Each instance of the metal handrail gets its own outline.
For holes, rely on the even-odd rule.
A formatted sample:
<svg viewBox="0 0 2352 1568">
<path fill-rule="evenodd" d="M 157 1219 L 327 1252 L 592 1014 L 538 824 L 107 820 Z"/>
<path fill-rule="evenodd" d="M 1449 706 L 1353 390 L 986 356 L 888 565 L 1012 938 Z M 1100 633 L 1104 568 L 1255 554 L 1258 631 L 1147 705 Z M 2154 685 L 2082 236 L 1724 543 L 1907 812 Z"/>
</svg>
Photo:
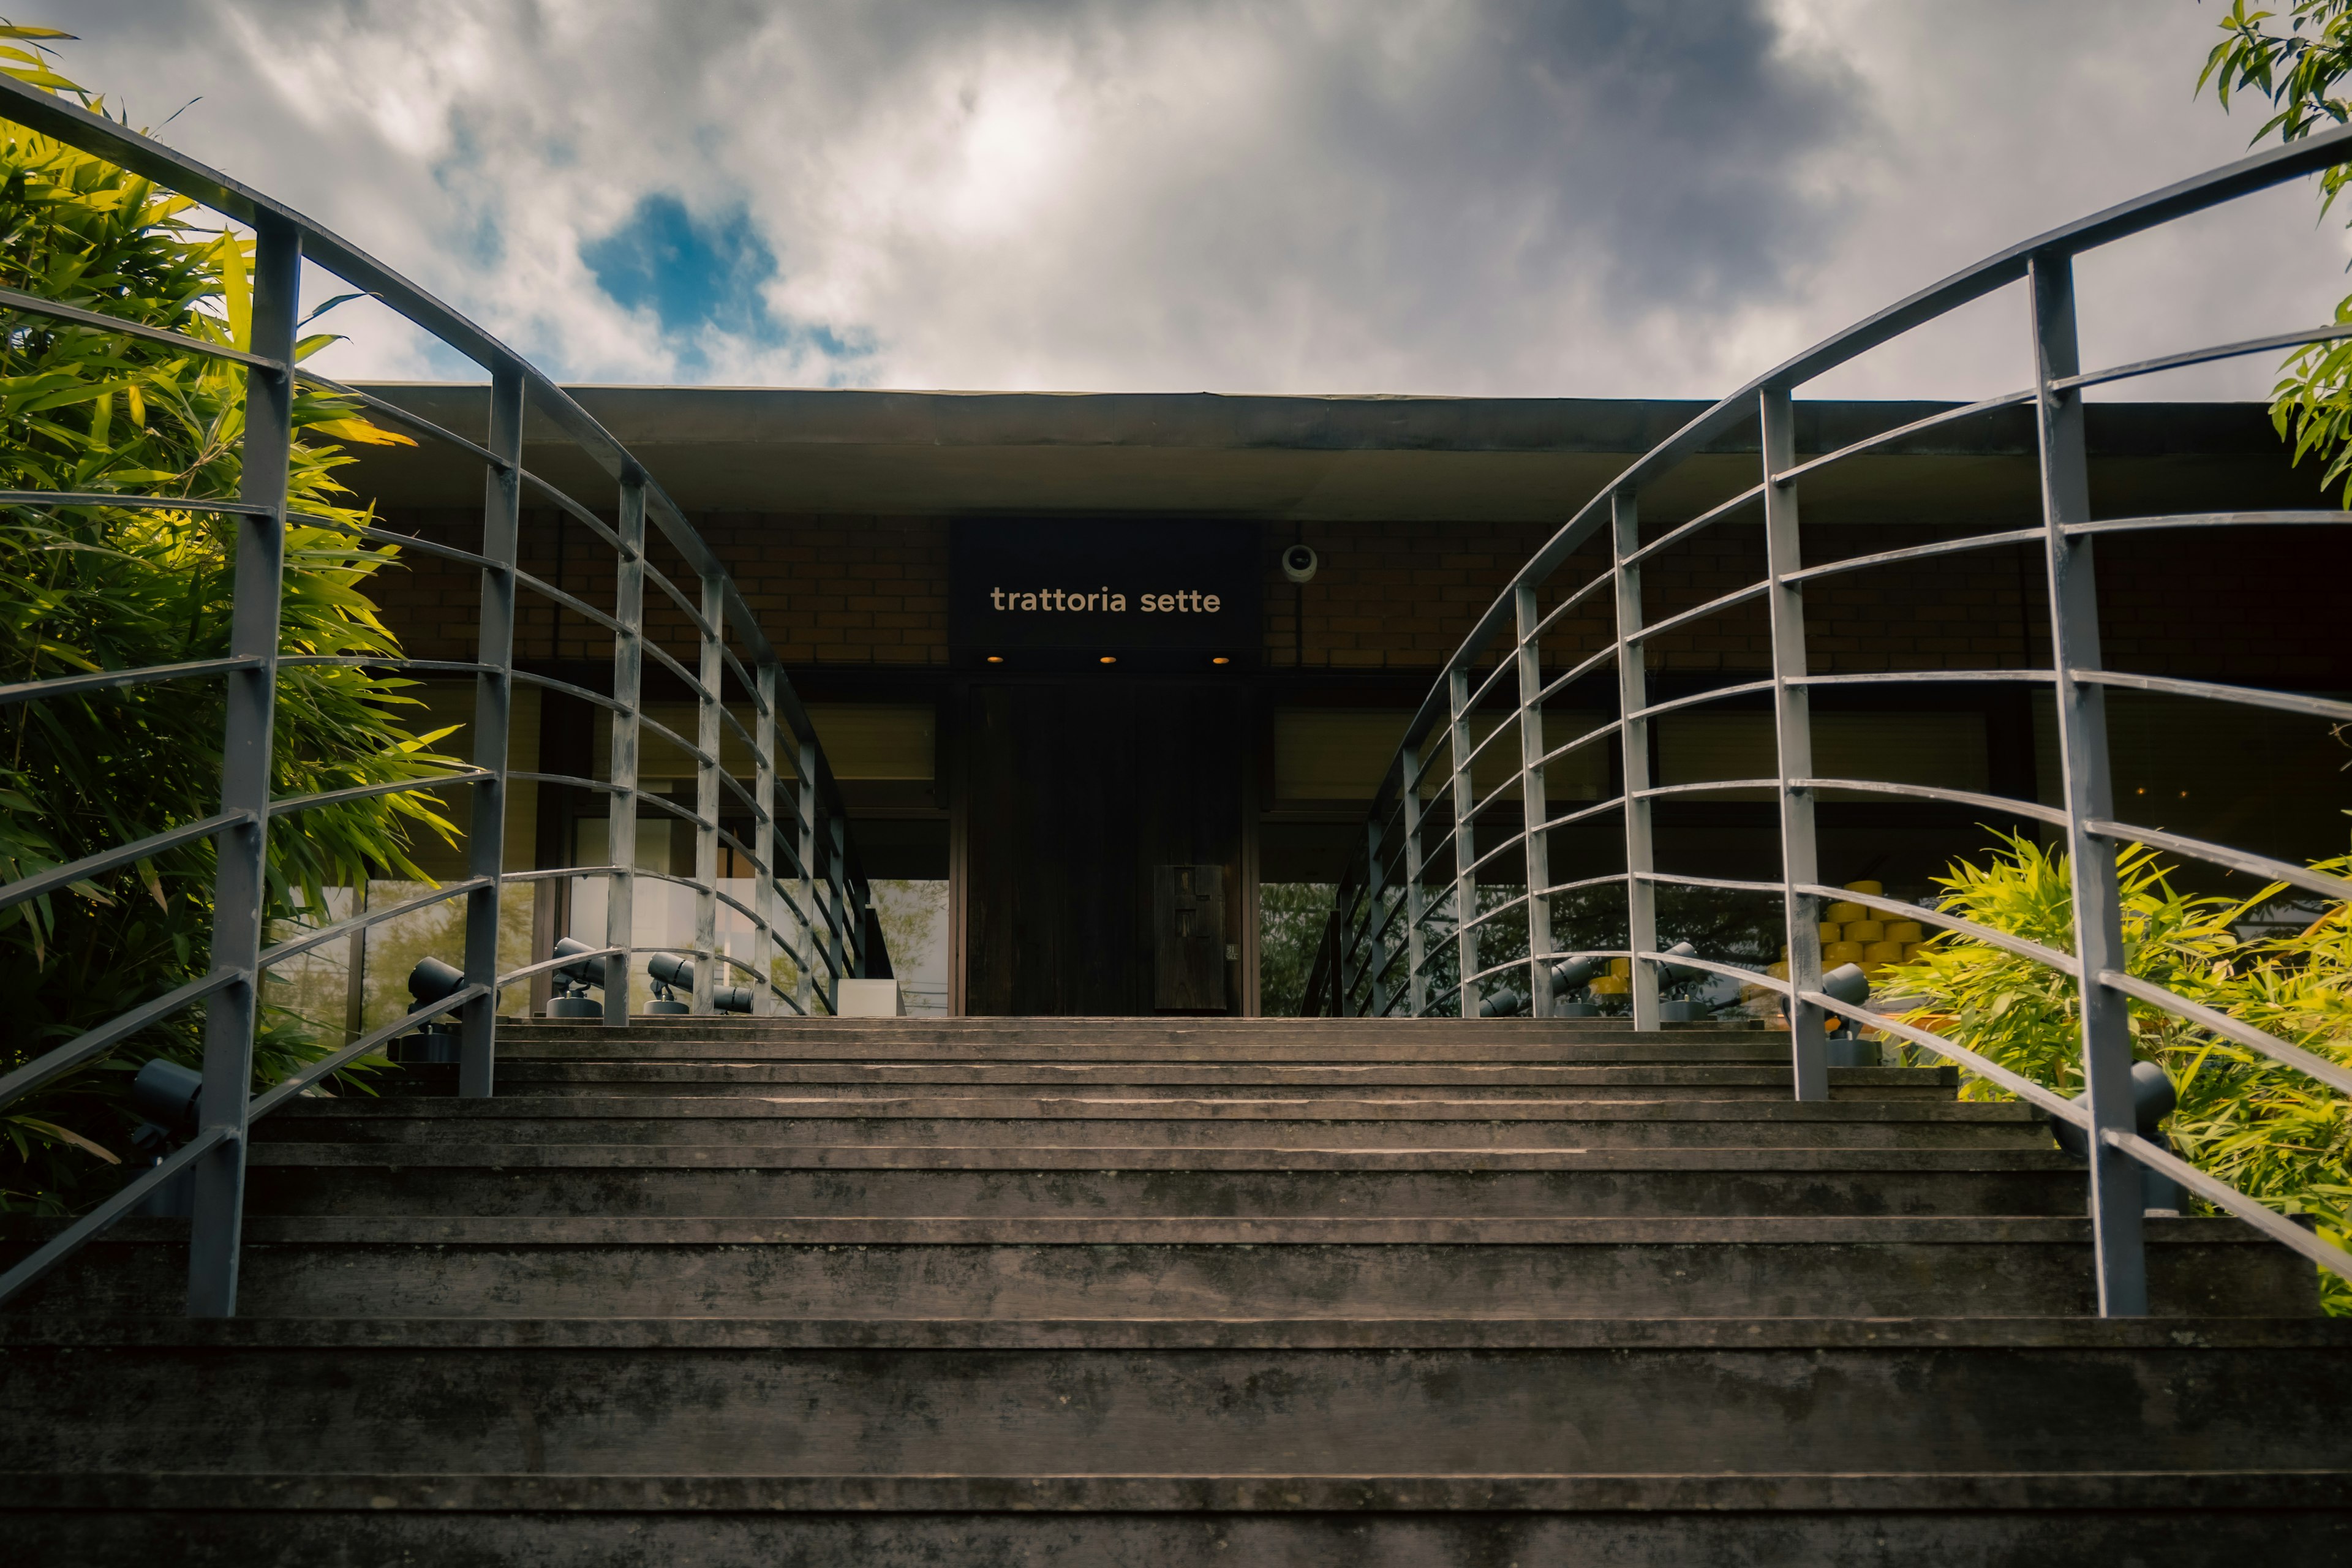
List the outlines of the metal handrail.
<svg viewBox="0 0 2352 1568">
<path fill-rule="evenodd" d="M 1383 774 L 1359 846 L 1335 879 L 1335 901 L 1308 975 L 1307 1010 L 1336 1014 L 1478 1016 L 1507 978 L 1515 1006 L 1552 1013 L 1552 898 L 1573 891 L 1621 887 L 1633 1024 L 1656 1028 L 1663 965 L 1740 975 L 1785 999 L 1796 1098 L 1828 1098 L 1826 1020 L 1856 1010 L 1822 990 L 1821 906 L 1849 899 L 2017 955 L 2074 981 L 2084 996 L 2082 1105 L 1916 1025 L 1872 1015 L 1873 1026 L 1951 1060 L 2091 1135 L 2092 1205 L 2101 1312 L 2134 1316 L 2147 1310 L 2139 1170 L 2152 1167 L 2334 1271 L 2352 1276 L 2352 1258 L 2136 1135 L 2130 1099 L 2129 1002 L 2155 1007 L 2338 1089 L 2352 1090 L 2352 1070 L 2124 971 L 2115 849 L 2128 841 L 2343 900 L 2352 881 L 2221 844 L 2116 821 L 2101 705 L 2110 687 L 2344 721 L 2352 706 L 2337 698 L 2104 669 L 2095 652 L 2098 604 L 2090 551 L 2100 533 L 2352 523 L 2345 511 L 2256 510 L 2099 520 L 2089 515 L 2083 389 L 2256 353 L 2352 336 L 2347 324 L 2236 341 L 2086 373 L 2079 366 L 2073 270 L 2076 255 L 2352 158 L 2352 126 L 2242 160 L 2012 246 L 1831 336 L 1706 409 L 1601 488 L 1522 565 L 1444 664 Z M 1814 852 L 1814 798 L 1842 789 L 1977 808 L 2055 828 L 2072 864 L 2079 934 L 2073 953 L 1935 910 L 1826 885 Z M 2024 547 L 2042 555 L 2050 604 L 2048 668 L 1812 673 L 1807 662 L 1803 593 L 1810 583 L 1972 551 Z M 1807 476 L 1937 428 L 2015 407 L 2031 410 L 2042 508 L 2036 523 L 1806 565 L 1801 543 L 1799 495 Z M 1813 689 L 1993 683 L 2050 688 L 2056 699 L 2063 795 L 2054 805 L 1892 781 L 1816 776 L 1808 708 Z M 2032 387 L 1927 415 L 1800 460 L 1795 448 L 1795 389 L 1877 347 L 2019 280 L 2027 283 L 2036 350 Z M 1774 881 L 1662 872 L 1653 860 L 1653 803 L 1733 789 L 1769 794 L 1780 822 L 1781 869 Z M 1649 777 L 1651 723 L 1661 715 L 1756 695 L 1771 701 L 1777 771 L 1773 777 L 1662 784 Z M 1661 886 L 1777 897 L 1787 932 L 1788 979 L 1660 951 L 1655 900 Z M 1652 703 L 1641 644 L 1761 600 L 1769 621 L 1769 676 Z M 1761 502 L 1767 563 L 1759 578 L 1673 616 L 1644 623 L 1640 570 L 1643 563 Z M 1640 499 L 1723 436 L 1749 422 L 1760 432 L 1758 481 L 1643 540 Z M 1543 780 L 1546 764 L 1614 733 L 1622 752 L 1612 799 L 1552 816 Z M 1555 883 L 1549 875 L 1551 834 L 1609 811 L 1622 811 L 1624 870 Z M 1562 747 L 1546 745 L 1545 704 L 1608 664 L 1615 665 L 1618 716 Z M 1517 674 L 1520 765 L 1480 792 L 1475 766 L 1511 721 L 1474 740 L 1473 715 Z M 1613 591 L 1613 626 L 1596 647 L 1559 647 L 1568 610 L 1607 587 Z M 1478 879 L 1523 849 L 1523 891 L 1480 910 Z M 1557 591 L 1553 582 L 1597 536 L 1609 547 L 1601 574 Z M 1517 799 L 1518 826 L 1487 843 L 1480 814 Z M 1520 956 L 1492 963 L 1486 951 L 1524 921 Z M 1402 889 L 1391 869 L 1400 831 L 1407 873 Z M 1410 802 L 1402 830 L 1388 823 L 1392 801 Z M 1405 950 L 1405 984 L 1388 979 Z"/>
<path fill-rule="evenodd" d="M 639 460 L 551 378 L 446 303 L 298 212 L 103 117 L 0 74 L 0 117 L 98 156 L 255 231 L 250 350 L 0 289 L 0 308 L 246 366 L 247 405 L 239 495 L 224 499 L 69 491 L 0 491 L 0 506 L 194 510 L 237 520 L 237 577 L 229 647 L 224 657 L 142 668 L 79 673 L 0 687 L 0 702 L 33 701 L 164 680 L 214 679 L 226 684 L 223 794 L 217 814 L 0 885 L 0 909 L 207 838 L 217 845 L 211 971 L 100 1024 L 0 1079 L 1 1106 L 99 1058 L 141 1030 L 197 1002 L 206 1008 L 200 1125 L 185 1143 L 0 1278 L 0 1301 L 31 1282 L 169 1181 L 194 1185 L 188 1311 L 207 1318 L 234 1315 L 249 1123 L 431 1016 L 457 1015 L 461 1095 L 494 1092 L 499 990 L 578 960 L 545 959 L 501 974 L 498 965 L 501 889 L 558 878 L 599 877 L 607 884 L 607 954 L 626 964 L 633 944 L 634 884 L 643 877 L 684 885 L 696 894 L 694 952 L 718 961 L 697 966 L 692 1011 L 709 1015 L 721 963 L 762 979 L 754 1005 L 807 1014 L 835 1005 L 839 981 L 888 967 L 837 778 L 769 637 L 725 564 Z M 272 799 L 270 697 L 280 668 L 318 666 L 439 670 L 475 678 L 472 765 L 442 776 Z M 454 786 L 472 792 L 468 875 L 426 894 L 265 944 L 267 825 L 271 817 L 383 794 Z M 479 567 L 483 584 L 477 658 L 467 661 L 280 654 L 277 605 L 288 525 L 317 526 Z M 450 996 L 358 1037 L 255 1096 L 249 1081 L 262 977 L 269 966 L 417 910 L 463 900 L 465 984 Z M 479 549 L 309 516 L 289 504 L 286 460 L 296 382 L 318 387 L 483 463 L 488 481 Z M 300 267 L 306 261 L 363 292 L 489 373 L 489 426 L 483 441 L 293 364 Z M 508 870 L 503 810 L 511 786 L 543 778 L 609 793 L 615 865 Z M 519 680 L 586 699 L 614 713 L 609 777 L 576 781 L 509 766 L 511 691 Z M 615 653 L 611 695 L 513 668 L 516 591 L 522 588 L 611 632 Z M 616 591 L 609 611 L 518 569 L 518 532 L 526 488 L 616 556 Z M 522 420 L 528 405 L 613 480 L 616 523 L 522 466 Z M 694 827 L 697 868 L 690 878 L 638 870 L 628 854 L 641 802 L 675 813 Z M 696 809 L 646 793 L 636 769 L 639 735 L 647 729 L 679 746 L 696 764 Z M 646 717 L 641 678 L 647 657 L 683 681 L 700 712 L 693 741 Z M 686 613 L 696 652 L 682 659 L 647 637 L 642 595 L 648 579 Z M 718 945 L 718 911 L 722 903 L 751 922 L 760 962 L 748 963 Z M 723 844 L 759 868 L 749 904 L 719 886 L 718 853 Z M 683 588 L 646 559 L 646 528 L 656 529 L 690 573 Z M 754 759 L 755 777 L 740 780 L 722 766 L 720 738 L 731 727 Z M 719 816 L 727 795 L 749 808 L 752 843 L 745 844 Z M 628 1023 L 628 985 L 605 987 L 605 1023 Z M 789 956 L 800 978 L 788 993 L 766 973 L 775 954 Z M 747 702 L 751 725 L 729 709 Z"/>
</svg>

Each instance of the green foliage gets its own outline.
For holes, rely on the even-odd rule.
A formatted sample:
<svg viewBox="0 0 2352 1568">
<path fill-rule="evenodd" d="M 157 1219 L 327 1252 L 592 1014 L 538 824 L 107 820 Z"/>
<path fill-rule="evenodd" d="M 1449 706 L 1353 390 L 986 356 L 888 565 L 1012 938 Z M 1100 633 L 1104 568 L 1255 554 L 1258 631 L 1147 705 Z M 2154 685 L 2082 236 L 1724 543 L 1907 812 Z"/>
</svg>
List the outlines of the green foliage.
<svg viewBox="0 0 2352 1568">
<path fill-rule="evenodd" d="M 246 372 L 215 357 L 18 313 L 0 341 L 0 489 L 229 499 L 239 488 Z M 237 521 L 204 510 L 0 507 L 0 681 L 215 658 L 227 651 Z M 0 286 L 232 347 L 251 343 L 249 241 L 190 223 L 191 202 L 22 126 L 0 123 Z M 0 875 L 13 880 L 218 809 L 223 689 L 215 678 L 16 703 L 0 712 Z M 214 857 L 209 844 L 188 847 L 0 912 L 0 987 L 12 1005 L 2 1072 L 207 969 Z M 335 479 L 343 443 L 405 441 L 369 426 L 345 401 L 299 391 L 289 504 L 315 521 L 288 527 L 280 648 L 331 657 L 396 657 L 399 648 L 363 589 L 395 556 L 344 532 L 371 520 Z M 0 1206 L 69 1212 L 104 1191 L 104 1166 L 134 1121 L 121 1104 L 130 1072 L 147 1056 L 198 1060 L 200 1017 L 186 1010 L 89 1067 L 12 1106 L 0 1123 Z M 281 672 L 275 708 L 275 795 L 430 777 L 448 762 L 395 721 L 404 682 L 352 668 L 299 668 Z M 325 888 L 378 875 L 421 876 L 407 856 L 410 830 L 450 831 L 430 795 L 405 791 L 299 814 L 272 823 L 268 918 L 278 923 L 326 907 Z M 273 1082 L 328 1048 L 300 1018 L 269 1009 L 257 1050 L 256 1086 Z M 101 108 L 26 50 L 0 47 L 0 69 Z M 47 37 L 38 29 L 0 28 L 0 37 Z"/>
<path fill-rule="evenodd" d="M 2286 143 L 2352 121 L 2352 100 L 2338 95 L 2338 88 L 2352 70 L 2352 0 L 2294 0 L 2285 14 L 2246 10 L 2245 0 L 2235 0 L 2221 25 L 2226 37 L 2210 52 L 2198 81 L 2200 92 L 2210 81 L 2225 112 L 2234 95 L 2252 93 L 2270 102 L 2276 110 L 2250 139 L 2256 144 L 2274 133 Z M 2287 357 L 2273 393 L 2272 416 L 2282 438 L 2292 439 L 2295 464 L 2315 453 L 2326 464 L 2322 488 L 2345 480 L 2345 504 L 2352 508 L 2352 342 L 2306 344 Z M 2338 164 L 2321 176 L 2324 215 L 2352 179 L 2352 165 Z M 2338 304 L 2336 321 L 2352 324 L 2352 297 Z"/>
<path fill-rule="evenodd" d="M 2165 1068 L 2180 1100 L 2166 1128 L 2181 1157 L 2284 1214 L 2310 1215 L 2322 1237 L 2344 1247 L 2352 1230 L 2352 1120 L 2343 1095 L 2256 1052 L 2135 1001 L 2129 1016 L 2135 1054 Z M 2126 973 L 2248 1023 L 2326 1058 L 2352 1066 L 2352 912 L 2339 903 L 2304 931 L 2276 939 L 2243 940 L 2237 931 L 2285 889 L 2275 883 L 2242 900 L 2179 893 L 2150 850 L 2133 846 L 2117 856 Z M 1879 982 L 1885 993 L 1926 999 L 1904 1017 L 2070 1097 L 2082 1089 L 2078 986 L 2069 976 L 2003 950 L 1949 932 L 1927 942 L 1914 963 L 1889 967 Z M 1940 882 L 1942 911 L 2064 952 L 2074 951 L 2074 926 L 2069 861 L 2017 837 L 1983 867 L 1957 863 Z M 2352 1281 L 2323 1275 L 2331 1310 L 2352 1313 Z M 1992 1082 L 1969 1077 L 1962 1094 L 1970 1099 L 2008 1099 Z M 2352 864 L 2349 858 L 2320 867 L 2341 876 Z"/>
<path fill-rule="evenodd" d="M 1259 891 L 1260 1012 L 1265 1016 L 1295 1016 L 1300 1015 L 1310 972 L 1329 916 L 1334 891 L 1331 883 L 1262 883 Z"/>
</svg>

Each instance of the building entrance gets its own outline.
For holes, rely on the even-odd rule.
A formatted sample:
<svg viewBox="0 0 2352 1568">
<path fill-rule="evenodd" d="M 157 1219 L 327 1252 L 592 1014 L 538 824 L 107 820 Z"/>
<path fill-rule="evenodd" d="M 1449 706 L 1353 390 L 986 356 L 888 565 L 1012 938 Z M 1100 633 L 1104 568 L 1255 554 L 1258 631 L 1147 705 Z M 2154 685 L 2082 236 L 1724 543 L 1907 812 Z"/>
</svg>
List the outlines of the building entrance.
<svg viewBox="0 0 2352 1568">
<path fill-rule="evenodd" d="M 1138 1016 L 1170 1010 L 1156 1005 L 1171 996 L 1212 1001 L 1221 988 L 1202 983 L 1192 933 L 1203 928 L 1159 886 L 1175 883 L 1161 868 L 1186 868 L 1185 889 L 1218 886 L 1223 897 L 1222 1007 L 1181 1010 L 1243 1012 L 1247 1004 L 1244 915 L 1252 894 L 1245 874 L 1246 695 L 1236 685 L 1108 677 L 972 683 L 964 698 L 959 879 L 964 1012 L 987 1016 Z M 1160 973 L 1171 963 L 1187 966 L 1189 978 L 1171 991 Z"/>
</svg>

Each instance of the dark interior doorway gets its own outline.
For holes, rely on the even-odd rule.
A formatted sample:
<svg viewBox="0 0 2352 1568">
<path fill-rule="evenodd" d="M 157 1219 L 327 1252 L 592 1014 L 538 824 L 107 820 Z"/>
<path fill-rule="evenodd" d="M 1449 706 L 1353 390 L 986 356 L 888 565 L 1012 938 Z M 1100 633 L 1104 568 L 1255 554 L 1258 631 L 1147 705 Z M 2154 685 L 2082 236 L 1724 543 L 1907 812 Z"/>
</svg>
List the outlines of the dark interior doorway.
<svg viewBox="0 0 2352 1568">
<path fill-rule="evenodd" d="M 1244 1010 L 1250 945 L 1240 942 L 1250 889 L 1244 885 L 1246 696 L 1238 685 L 1105 676 L 1096 678 L 972 683 L 964 696 L 961 889 L 963 1011 L 981 1016 L 1140 1016 L 1154 1012 L 1154 867 L 1223 866 L 1227 941 L 1242 952 L 1227 961 L 1227 1011 Z"/>
</svg>

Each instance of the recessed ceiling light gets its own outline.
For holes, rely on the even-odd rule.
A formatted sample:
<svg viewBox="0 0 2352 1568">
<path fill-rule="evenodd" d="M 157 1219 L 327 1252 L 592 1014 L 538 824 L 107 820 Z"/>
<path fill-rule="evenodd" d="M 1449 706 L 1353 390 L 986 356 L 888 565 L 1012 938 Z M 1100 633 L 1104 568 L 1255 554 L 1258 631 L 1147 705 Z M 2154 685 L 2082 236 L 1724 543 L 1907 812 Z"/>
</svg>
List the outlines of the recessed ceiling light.
<svg viewBox="0 0 2352 1568">
<path fill-rule="evenodd" d="M 1212 659 L 1213 666 L 1225 666 L 1232 662 L 1228 656 L 1213 656 Z"/>
<path fill-rule="evenodd" d="M 1115 656 L 1105 655 L 1100 657 L 1098 662 L 1104 665 L 1111 665 L 1116 663 L 1117 659 Z"/>
<path fill-rule="evenodd" d="M 995 655 L 988 655 L 985 661 L 992 664 L 1002 664 L 1005 661 L 1003 656 Z"/>
</svg>

